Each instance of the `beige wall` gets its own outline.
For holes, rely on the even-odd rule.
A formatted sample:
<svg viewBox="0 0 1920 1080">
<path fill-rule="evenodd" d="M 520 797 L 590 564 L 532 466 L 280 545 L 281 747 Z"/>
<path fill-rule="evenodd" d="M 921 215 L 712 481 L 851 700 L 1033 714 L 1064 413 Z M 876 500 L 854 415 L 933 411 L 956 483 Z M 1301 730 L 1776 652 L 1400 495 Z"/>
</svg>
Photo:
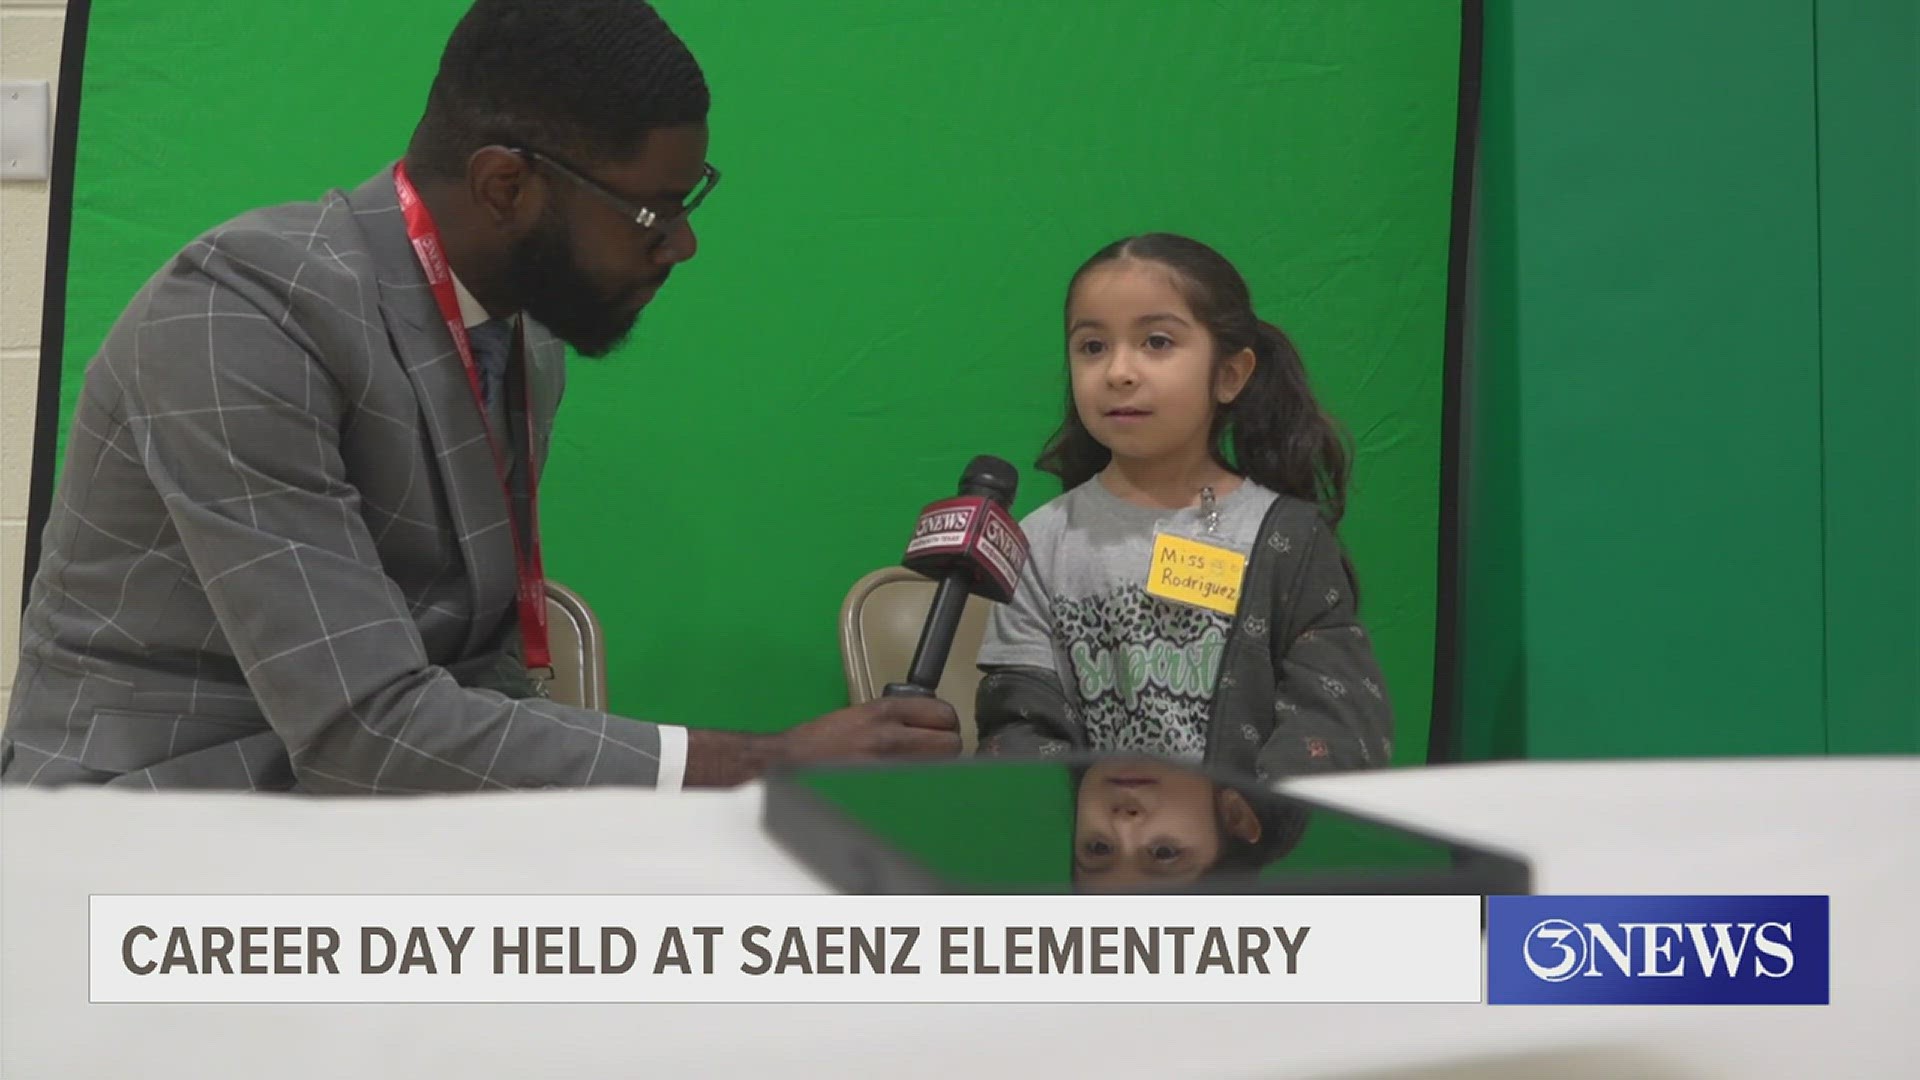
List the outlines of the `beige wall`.
<svg viewBox="0 0 1920 1080">
<path fill-rule="evenodd" d="M 46 182 L 0 181 L 0 712 L 4 711 L 16 665 L 18 622 L 37 379 L 48 200 Z M 65 0 L 0 0 L 0 80 L 44 80 L 56 91 Z"/>
</svg>

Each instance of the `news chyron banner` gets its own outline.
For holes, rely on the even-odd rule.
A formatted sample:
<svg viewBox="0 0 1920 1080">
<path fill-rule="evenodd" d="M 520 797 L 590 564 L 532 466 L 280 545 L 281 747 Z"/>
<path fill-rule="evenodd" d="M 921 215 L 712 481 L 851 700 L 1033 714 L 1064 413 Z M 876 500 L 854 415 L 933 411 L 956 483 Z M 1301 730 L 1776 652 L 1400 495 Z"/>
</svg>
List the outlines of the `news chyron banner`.
<svg viewBox="0 0 1920 1080">
<path fill-rule="evenodd" d="M 1481 1000 L 1480 898 L 1470 896 L 1319 897 L 1227 896 L 1118 897 L 1036 896 L 101 896 L 90 898 L 90 1001 L 98 1003 L 622 1003 L 1475 1002 Z"/>
<path fill-rule="evenodd" d="M 1830 994 L 1828 899 L 1823 896 L 1585 896 L 1492 897 L 1460 896 L 345 896 L 100 896 L 90 900 L 89 1000 L 98 1003 L 1070 1003 L 1489 1003 L 1495 1005 L 1826 1005 Z"/>
</svg>

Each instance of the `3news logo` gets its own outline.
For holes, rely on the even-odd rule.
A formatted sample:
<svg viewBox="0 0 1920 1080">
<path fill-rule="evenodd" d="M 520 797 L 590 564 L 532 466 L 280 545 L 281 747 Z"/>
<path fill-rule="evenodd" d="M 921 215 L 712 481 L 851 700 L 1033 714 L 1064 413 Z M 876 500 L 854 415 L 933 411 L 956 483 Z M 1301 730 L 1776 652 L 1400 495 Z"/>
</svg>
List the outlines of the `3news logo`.
<svg viewBox="0 0 1920 1080">
<path fill-rule="evenodd" d="M 1488 898 L 1488 1002 L 1492 1004 L 1823 1005 L 1829 1001 L 1829 904 L 1826 896 L 1499 896 Z"/>
</svg>

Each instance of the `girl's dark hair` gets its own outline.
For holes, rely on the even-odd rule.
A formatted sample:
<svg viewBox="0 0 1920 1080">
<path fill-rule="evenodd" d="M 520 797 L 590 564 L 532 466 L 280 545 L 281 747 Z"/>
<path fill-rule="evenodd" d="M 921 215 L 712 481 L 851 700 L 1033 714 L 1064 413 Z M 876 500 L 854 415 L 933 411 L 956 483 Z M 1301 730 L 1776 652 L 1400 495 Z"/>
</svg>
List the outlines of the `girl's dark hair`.
<svg viewBox="0 0 1920 1080">
<path fill-rule="evenodd" d="M 1247 283 L 1229 261 L 1205 244 L 1175 234 L 1153 233 L 1120 240 L 1098 251 L 1075 272 L 1067 293 L 1068 308 L 1082 279 L 1094 268 L 1124 259 L 1156 263 L 1167 269 L 1194 315 L 1214 338 L 1216 363 L 1251 347 L 1257 360 L 1249 381 L 1232 403 L 1216 410 L 1209 438 L 1211 451 L 1218 464 L 1275 492 L 1317 504 L 1335 526 L 1344 514 L 1352 459 L 1342 431 L 1315 401 L 1300 355 L 1284 332 L 1255 315 Z M 1093 478 L 1111 461 L 1110 451 L 1095 440 L 1080 421 L 1069 384 L 1064 421 L 1044 449 L 1036 467 L 1058 477 L 1069 491 Z"/>
</svg>

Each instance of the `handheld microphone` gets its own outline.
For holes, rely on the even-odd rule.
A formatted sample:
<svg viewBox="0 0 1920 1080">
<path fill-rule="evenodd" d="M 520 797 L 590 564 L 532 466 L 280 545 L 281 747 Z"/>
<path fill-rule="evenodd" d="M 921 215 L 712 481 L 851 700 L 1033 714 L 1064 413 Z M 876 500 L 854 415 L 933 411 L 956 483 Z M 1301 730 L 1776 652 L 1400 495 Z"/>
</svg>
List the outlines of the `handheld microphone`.
<svg viewBox="0 0 1920 1080">
<path fill-rule="evenodd" d="M 1009 512 L 1019 483 L 1017 469 L 997 456 L 975 456 L 962 474 L 958 496 L 929 504 L 920 514 L 902 564 L 939 582 L 905 682 L 887 684 L 883 695 L 934 697 L 969 595 L 1004 603 L 1012 599 L 1028 556 L 1028 542 Z"/>
</svg>

